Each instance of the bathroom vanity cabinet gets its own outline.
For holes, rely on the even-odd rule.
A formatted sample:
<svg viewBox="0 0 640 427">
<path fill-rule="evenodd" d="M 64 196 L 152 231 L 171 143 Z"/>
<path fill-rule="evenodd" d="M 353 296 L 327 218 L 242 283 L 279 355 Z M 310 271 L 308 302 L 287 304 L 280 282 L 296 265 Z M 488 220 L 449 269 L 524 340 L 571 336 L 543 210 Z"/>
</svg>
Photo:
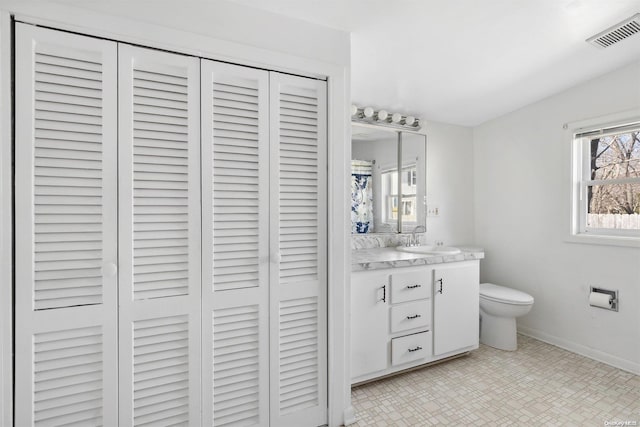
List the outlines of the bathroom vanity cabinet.
<svg viewBox="0 0 640 427">
<path fill-rule="evenodd" d="M 439 264 L 352 272 L 351 295 L 351 383 L 357 383 L 425 364 L 478 348 L 479 282 L 479 261 L 473 260 Z"/>
<path fill-rule="evenodd" d="M 389 277 L 387 273 L 374 271 L 354 274 L 351 293 L 352 305 L 351 315 L 352 355 L 352 377 L 360 377 L 368 373 L 383 370 L 387 367 L 387 334 L 377 332 L 387 330 L 389 322 L 389 307 L 387 294 Z"/>
<path fill-rule="evenodd" d="M 434 284 L 434 311 L 434 324 L 438 327 L 433 329 L 433 346 L 434 356 L 448 354 L 457 350 L 471 346 L 478 346 L 479 332 L 479 282 L 477 262 L 471 264 L 459 265 L 448 265 L 438 266 L 433 270 Z"/>
</svg>

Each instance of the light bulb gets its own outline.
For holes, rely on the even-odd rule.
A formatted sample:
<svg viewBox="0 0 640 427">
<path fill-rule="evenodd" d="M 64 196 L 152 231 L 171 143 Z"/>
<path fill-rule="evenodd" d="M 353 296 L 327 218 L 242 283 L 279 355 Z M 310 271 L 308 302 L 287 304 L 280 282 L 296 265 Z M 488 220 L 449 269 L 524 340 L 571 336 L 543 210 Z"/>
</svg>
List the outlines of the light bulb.
<svg viewBox="0 0 640 427">
<path fill-rule="evenodd" d="M 379 110 L 377 114 L 377 120 L 382 121 L 386 121 L 388 117 L 388 112 L 385 110 Z"/>
<path fill-rule="evenodd" d="M 394 113 L 391 117 L 391 121 L 394 123 L 399 123 L 402 118 L 401 114 L 397 113 Z"/>
<path fill-rule="evenodd" d="M 354 104 L 352 104 L 351 107 L 351 116 L 355 116 L 356 115 L 358 111 L 358 107 Z"/>
<path fill-rule="evenodd" d="M 372 107 L 368 107 L 364 108 L 364 117 L 368 118 L 372 118 L 374 113 L 374 111 Z"/>
<path fill-rule="evenodd" d="M 413 126 L 413 125 L 415 121 L 415 117 L 411 116 L 407 116 L 405 120 L 405 124 L 409 126 Z"/>
</svg>

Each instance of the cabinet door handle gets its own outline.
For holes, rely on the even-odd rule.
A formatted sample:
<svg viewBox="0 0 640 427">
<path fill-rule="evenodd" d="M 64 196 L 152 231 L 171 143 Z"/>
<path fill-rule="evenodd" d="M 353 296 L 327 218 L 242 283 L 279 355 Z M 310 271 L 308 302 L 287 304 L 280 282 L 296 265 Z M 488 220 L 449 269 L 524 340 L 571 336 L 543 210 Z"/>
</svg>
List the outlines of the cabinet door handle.
<svg viewBox="0 0 640 427">
<path fill-rule="evenodd" d="M 411 316 L 407 316 L 405 317 L 409 320 L 420 318 L 421 316 L 420 314 L 416 314 Z"/>
<path fill-rule="evenodd" d="M 382 302 L 386 302 L 386 285 L 383 285 L 381 288 L 383 291 L 382 299 L 381 300 Z"/>
<path fill-rule="evenodd" d="M 410 347 L 408 350 L 409 352 L 413 352 L 417 351 L 422 350 L 422 347 L 420 346 L 418 346 L 412 349 Z"/>
<path fill-rule="evenodd" d="M 435 281 L 440 284 L 440 286 L 438 292 L 441 294 L 443 294 L 443 279 L 441 278 Z"/>
<path fill-rule="evenodd" d="M 408 289 L 412 289 L 419 288 L 423 285 L 419 284 L 416 284 L 412 285 L 407 285 L 406 288 Z"/>
</svg>

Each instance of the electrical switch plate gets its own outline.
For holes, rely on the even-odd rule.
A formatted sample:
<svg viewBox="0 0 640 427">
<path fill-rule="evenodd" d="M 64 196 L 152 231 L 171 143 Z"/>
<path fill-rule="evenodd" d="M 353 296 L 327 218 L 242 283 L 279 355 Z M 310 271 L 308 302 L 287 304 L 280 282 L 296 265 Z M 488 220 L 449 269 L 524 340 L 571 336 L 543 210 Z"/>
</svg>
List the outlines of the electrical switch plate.
<svg viewBox="0 0 640 427">
<path fill-rule="evenodd" d="M 427 216 L 430 217 L 435 217 L 439 216 L 439 207 L 435 206 L 427 206 Z"/>
</svg>

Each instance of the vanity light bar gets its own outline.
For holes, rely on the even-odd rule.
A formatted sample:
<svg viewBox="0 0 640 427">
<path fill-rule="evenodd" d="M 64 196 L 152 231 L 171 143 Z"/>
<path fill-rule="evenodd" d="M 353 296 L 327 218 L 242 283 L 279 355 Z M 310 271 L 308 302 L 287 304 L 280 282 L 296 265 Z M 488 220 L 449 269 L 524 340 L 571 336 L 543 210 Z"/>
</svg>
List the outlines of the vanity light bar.
<svg viewBox="0 0 640 427">
<path fill-rule="evenodd" d="M 376 111 L 371 107 L 365 107 L 361 108 L 355 105 L 351 105 L 351 119 L 353 122 L 357 122 L 381 125 L 399 129 L 406 129 L 416 131 L 421 129 L 421 120 L 413 116 L 405 116 L 398 113 L 390 113 L 383 109 Z"/>
</svg>

